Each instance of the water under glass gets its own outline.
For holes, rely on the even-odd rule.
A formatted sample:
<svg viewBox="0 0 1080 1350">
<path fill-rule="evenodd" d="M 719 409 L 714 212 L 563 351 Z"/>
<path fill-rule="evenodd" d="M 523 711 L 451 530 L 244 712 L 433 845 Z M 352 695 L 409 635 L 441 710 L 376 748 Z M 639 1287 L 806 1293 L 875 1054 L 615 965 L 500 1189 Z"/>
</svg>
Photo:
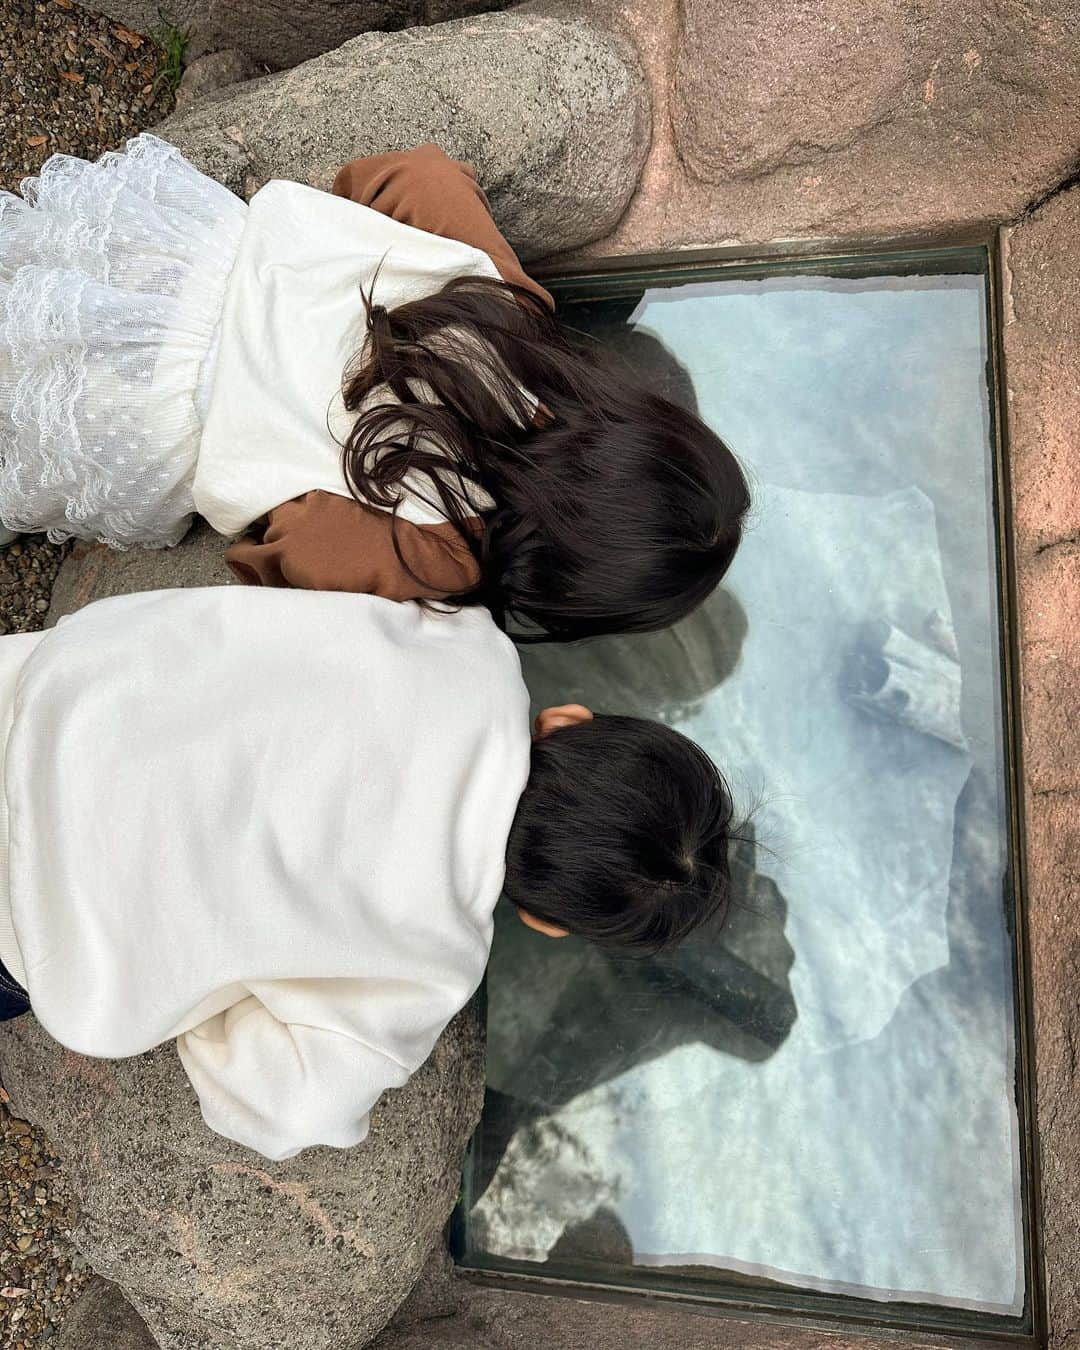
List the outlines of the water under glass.
<svg viewBox="0 0 1080 1350">
<path fill-rule="evenodd" d="M 570 290 L 561 305 L 569 320 L 615 348 L 664 394 L 696 410 L 738 454 L 753 481 L 754 509 L 744 543 L 720 591 L 696 614 L 664 634 L 525 651 L 524 669 L 536 706 L 580 700 L 598 710 L 660 718 L 705 746 L 728 777 L 744 824 L 732 851 L 734 902 L 725 922 L 653 961 L 629 960 L 530 932 L 502 905 L 488 980 L 488 1091 L 483 1124 L 470 1153 L 461 1217 L 465 1263 L 605 1284 L 812 1290 L 1020 1317 L 1025 1299 L 1009 854 L 985 270 L 979 253 L 947 262 L 744 271 Z"/>
</svg>

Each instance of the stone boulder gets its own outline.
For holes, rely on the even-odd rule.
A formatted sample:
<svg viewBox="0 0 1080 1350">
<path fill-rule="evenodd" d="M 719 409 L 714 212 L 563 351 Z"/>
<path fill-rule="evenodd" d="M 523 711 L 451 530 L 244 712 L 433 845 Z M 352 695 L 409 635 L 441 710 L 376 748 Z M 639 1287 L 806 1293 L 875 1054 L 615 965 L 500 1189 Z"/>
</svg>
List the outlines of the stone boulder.
<svg viewBox="0 0 1080 1350">
<path fill-rule="evenodd" d="M 525 259 L 563 251 L 603 236 L 615 226 L 634 191 L 650 140 L 649 99 L 633 47 L 624 39 L 580 17 L 560 18 L 524 9 L 395 33 L 368 33 L 290 71 L 241 83 L 199 106 L 166 119 L 155 132 L 179 147 L 199 168 L 246 198 L 273 176 L 329 188 L 339 166 L 354 157 L 436 141 L 450 154 L 473 163 L 502 229 Z"/>
<path fill-rule="evenodd" d="M 123 1061 L 85 1059 L 55 1044 L 30 1015 L 0 1026 L 0 1074 L 19 1114 L 41 1125 L 56 1144 L 81 1209 L 73 1240 L 97 1271 L 118 1285 L 163 1350 L 360 1350 L 383 1328 L 415 1284 L 457 1198 L 464 1147 L 479 1114 L 483 1076 L 481 1026 L 472 1007 L 453 1020 L 424 1067 L 399 1091 L 388 1092 L 373 1112 L 369 1139 L 352 1150 L 313 1148 L 286 1162 L 273 1163 L 214 1134 L 202 1122 L 193 1092 L 171 1044 Z M 115 1292 L 99 1291 L 76 1323 L 78 1350 L 114 1350 L 117 1344 L 139 1347 L 139 1328 Z"/>
<path fill-rule="evenodd" d="M 184 111 L 224 89 L 256 76 L 259 72 L 257 66 L 243 51 L 233 48 L 210 53 L 194 60 L 186 67 L 175 97 L 175 111 Z"/>
<path fill-rule="evenodd" d="M 682 0 L 683 28 L 674 105 L 681 142 L 695 172 L 709 180 L 760 174 L 787 162 L 798 162 L 825 146 L 837 152 L 890 116 L 902 99 L 908 76 L 907 60 L 902 59 L 903 25 L 899 8 L 873 0 L 826 0 L 810 7 L 795 0 L 752 0 L 734 7 L 719 0 Z"/>
<path fill-rule="evenodd" d="M 1080 1249 L 1076 1224 L 1080 1211 L 1080 1005 L 1077 998 L 1077 974 L 1080 969 L 1080 717 L 1080 459 L 1077 454 L 1077 429 L 1080 424 L 1080 186 L 1079 182 L 1050 199 L 1008 233 L 1003 249 L 1004 343 L 1008 388 L 1008 431 L 1019 600 L 1027 885 L 1036 1062 L 1042 1208 L 1042 1242 L 1048 1276 L 1050 1344 L 1067 1348 L 1080 1321 Z"/>
<path fill-rule="evenodd" d="M 222 49 L 238 48 L 260 65 L 273 70 L 287 68 L 330 50 L 357 34 L 371 30 L 396 30 L 415 25 L 432 24 L 497 8 L 506 0 L 301 0 L 173 0 L 163 9 L 157 0 L 97 0 L 89 6 L 139 33 L 153 34 L 162 30 L 163 14 L 169 23 L 189 33 L 186 55 L 189 59 Z"/>
<path fill-rule="evenodd" d="M 724 0 L 683 0 L 673 113 L 679 155 L 697 176 L 710 184 L 777 177 L 788 190 L 787 231 L 809 207 L 835 197 L 835 229 L 854 211 L 867 215 L 875 202 L 891 203 L 897 232 L 954 222 L 958 196 L 968 196 L 970 218 L 1007 219 L 1065 173 L 1074 158 L 1080 127 L 1080 35 L 1073 0 L 1042 0 L 1033 6 L 975 0 L 932 0 L 914 7 L 872 0 L 829 0 L 813 6 L 796 0 L 751 0 L 733 7 Z"/>
<path fill-rule="evenodd" d="M 225 544 L 220 536 L 200 520 L 177 547 L 165 550 L 133 549 L 119 553 L 102 545 L 77 542 L 62 565 L 54 583 L 46 626 L 53 626 L 60 617 L 74 612 L 92 601 L 118 595 L 159 589 L 235 584 L 235 578 L 224 561 Z"/>
<path fill-rule="evenodd" d="M 650 0 L 597 0 L 610 6 L 638 39 L 657 102 L 657 138 L 632 207 L 602 252 L 649 252 L 677 247 L 796 240 L 879 239 L 987 233 L 989 227 L 1011 220 L 1075 172 L 1080 133 L 1080 31 L 1075 0 L 921 0 L 917 5 L 888 0 L 676 0 L 665 23 Z"/>
<path fill-rule="evenodd" d="M 92 1281 L 66 1316 L 58 1343 L 58 1350 L 157 1350 L 156 1343 L 145 1324 L 115 1284 L 98 1278 Z"/>
</svg>

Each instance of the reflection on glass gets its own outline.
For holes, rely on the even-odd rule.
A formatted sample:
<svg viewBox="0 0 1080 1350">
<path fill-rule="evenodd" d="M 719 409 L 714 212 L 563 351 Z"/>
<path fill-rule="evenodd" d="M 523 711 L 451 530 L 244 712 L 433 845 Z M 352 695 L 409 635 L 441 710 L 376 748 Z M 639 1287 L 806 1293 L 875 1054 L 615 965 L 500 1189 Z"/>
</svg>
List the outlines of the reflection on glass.
<svg viewBox="0 0 1080 1350">
<path fill-rule="evenodd" d="M 953 275 L 783 275 L 654 287 L 631 297 L 576 304 L 571 320 L 616 346 L 668 395 L 696 408 L 741 456 L 755 479 L 755 519 L 724 586 L 700 612 L 665 634 L 525 652 L 526 675 L 537 705 L 574 701 L 666 720 L 702 743 L 726 772 L 750 821 L 733 850 L 736 901 L 725 925 L 652 962 L 619 959 L 572 940 L 551 943 L 502 913 L 488 979 L 489 1094 L 466 1176 L 463 1227 L 466 1262 L 602 1282 L 782 1285 L 1020 1316 L 1025 1297 L 1014 1061 L 1014 1020 L 988 400 L 985 279 L 966 254 Z"/>
</svg>

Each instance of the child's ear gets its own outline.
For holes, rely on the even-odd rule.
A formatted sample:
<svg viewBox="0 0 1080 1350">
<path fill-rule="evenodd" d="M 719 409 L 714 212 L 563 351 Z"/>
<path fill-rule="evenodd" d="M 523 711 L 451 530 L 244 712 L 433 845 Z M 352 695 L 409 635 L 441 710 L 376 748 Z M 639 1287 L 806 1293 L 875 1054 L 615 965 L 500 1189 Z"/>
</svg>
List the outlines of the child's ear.
<svg viewBox="0 0 1080 1350">
<path fill-rule="evenodd" d="M 525 925 L 546 936 L 554 938 L 562 938 L 569 935 L 569 930 L 538 918 L 524 909 L 517 907 L 518 916 Z"/>
<path fill-rule="evenodd" d="M 541 711 L 535 721 L 535 738 L 540 739 L 558 729 L 593 719 L 593 712 L 580 704 L 566 704 L 547 708 Z"/>
</svg>

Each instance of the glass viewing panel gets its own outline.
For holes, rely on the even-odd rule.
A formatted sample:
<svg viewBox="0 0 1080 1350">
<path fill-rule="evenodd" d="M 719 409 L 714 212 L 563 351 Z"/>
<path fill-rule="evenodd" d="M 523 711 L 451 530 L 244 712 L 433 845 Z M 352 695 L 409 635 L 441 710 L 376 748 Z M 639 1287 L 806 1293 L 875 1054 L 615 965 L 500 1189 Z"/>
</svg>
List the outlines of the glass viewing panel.
<svg viewBox="0 0 1080 1350">
<path fill-rule="evenodd" d="M 617 350 L 664 394 L 696 410 L 738 453 L 754 481 L 754 518 L 724 585 L 698 613 L 667 633 L 522 653 L 535 706 L 569 702 L 665 720 L 702 744 L 721 766 L 749 823 L 733 853 L 736 899 L 725 923 L 655 961 L 628 960 L 531 932 L 501 905 L 487 986 L 488 1089 L 484 1118 L 470 1153 L 457 1223 L 458 1257 L 467 1267 L 797 1307 L 829 1294 L 915 1305 L 891 1315 L 1024 1329 L 1027 1319 L 1010 861 L 985 254 L 970 250 L 915 257 L 598 278 L 564 290 L 563 316 Z"/>
</svg>

